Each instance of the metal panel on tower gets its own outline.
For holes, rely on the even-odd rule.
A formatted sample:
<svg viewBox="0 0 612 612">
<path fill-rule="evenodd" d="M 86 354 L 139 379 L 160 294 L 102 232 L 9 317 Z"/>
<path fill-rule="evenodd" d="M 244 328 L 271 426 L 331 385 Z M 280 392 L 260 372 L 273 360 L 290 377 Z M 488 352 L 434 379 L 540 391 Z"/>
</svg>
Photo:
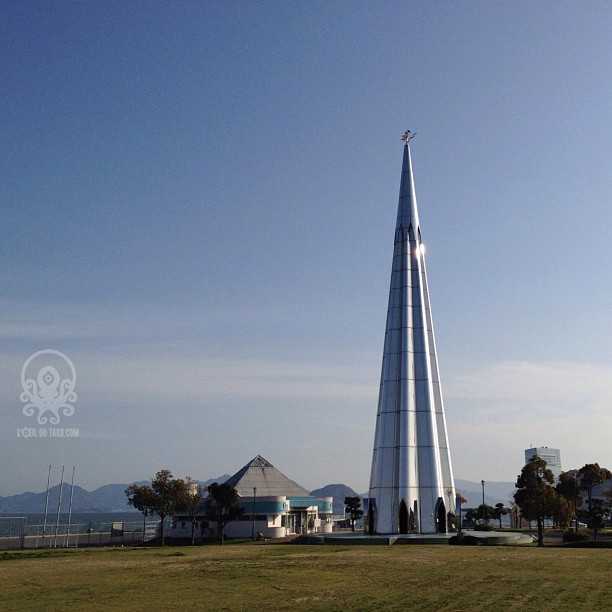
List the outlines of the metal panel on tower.
<svg viewBox="0 0 612 612">
<path fill-rule="evenodd" d="M 411 132 L 403 134 L 404 149 L 384 347 L 369 494 L 367 527 L 371 534 L 421 533 L 445 533 L 449 528 L 449 514 L 454 512 L 455 491 L 438 368 L 423 245 L 413 178 L 410 148 Z"/>
</svg>

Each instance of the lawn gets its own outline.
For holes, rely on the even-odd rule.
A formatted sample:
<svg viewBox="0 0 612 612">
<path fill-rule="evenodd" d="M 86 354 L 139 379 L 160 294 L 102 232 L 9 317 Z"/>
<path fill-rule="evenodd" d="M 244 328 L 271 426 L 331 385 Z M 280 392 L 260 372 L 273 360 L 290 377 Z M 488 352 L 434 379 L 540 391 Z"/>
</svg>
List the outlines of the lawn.
<svg viewBox="0 0 612 612">
<path fill-rule="evenodd" d="M 320 545 L 311 546 L 244 543 L 223 546 L 147 548 L 113 548 L 2 552 L 0 556 L 0 610 L 188 610 L 497 610 L 501 609 L 606 610 L 612 608 L 612 549 L 587 549 L 520 547 L 463 547 L 415 545 L 371 546 Z"/>
</svg>

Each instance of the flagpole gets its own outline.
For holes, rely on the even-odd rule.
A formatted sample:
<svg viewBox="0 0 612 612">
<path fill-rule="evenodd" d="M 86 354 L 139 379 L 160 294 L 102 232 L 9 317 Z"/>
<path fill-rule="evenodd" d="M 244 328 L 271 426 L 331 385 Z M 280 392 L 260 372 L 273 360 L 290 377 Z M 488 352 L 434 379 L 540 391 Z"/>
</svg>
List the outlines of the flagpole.
<svg viewBox="0 0 612 612">
<path fill-rule="evenodd" d="M 51 470 L 51 465 L 49 465 L 47 485 L 46 492 L 45 509 L 43 529 L 42 539 L 41 543 L 41 547 L 44 547 L 44 541 L 47 522 L 48 505 L 49 497 L 50 478 Z"/>
<path fill-rule="evenodd" d="M 68 520 L 66 538 L 66 547 L 69 547 L 69 538 L 70 532 L 71 518 L 73 498 L 74 483 L 75 467 L 73 466 L 72 474 L 71 487 L 71 491 L 69 505 Z M 77 547 L 78 545 L 78 534 L 77 536 Z"/>
<path fill-rule="evenodd" d="M 64 466 L 62 466 L 61 480 L 60 483 L 58 503 L 55 531 L 54 540 L 54 548 L 58 547 L 57 546 L 57 539 L 59 526 L 59 522 L 61 505 L 63 485 L 64 470 Z"/>
</svg>

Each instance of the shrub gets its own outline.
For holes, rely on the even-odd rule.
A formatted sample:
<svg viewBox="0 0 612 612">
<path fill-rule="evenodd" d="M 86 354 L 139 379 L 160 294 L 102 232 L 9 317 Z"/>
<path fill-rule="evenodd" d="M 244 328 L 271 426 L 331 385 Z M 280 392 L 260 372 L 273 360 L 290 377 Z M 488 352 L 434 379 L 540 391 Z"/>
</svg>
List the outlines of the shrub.
<svg viewBox="0 0 612 612">
<path fill-rule="evenodd" d="M 453 536 L 449 539 L 449 545 L 466 545 L 470 546 L 479 544 L 479 539 L 473 536 L 469 535 L 464 535 L 462 531 L 459 535 Z"/>
<path fill-rule="evenodd" d="M 494 531 L 495 527 L 489 524 L 479 524 L 474 526 L 474 531 Z"/>
<path fill-rule="evenodd" d="M 589 535 L 585 533 L 578 532 L 572 531 L 566 531 L 563 535 L 563 542 L 581 542 L 589 540 Z"/>
</svg>

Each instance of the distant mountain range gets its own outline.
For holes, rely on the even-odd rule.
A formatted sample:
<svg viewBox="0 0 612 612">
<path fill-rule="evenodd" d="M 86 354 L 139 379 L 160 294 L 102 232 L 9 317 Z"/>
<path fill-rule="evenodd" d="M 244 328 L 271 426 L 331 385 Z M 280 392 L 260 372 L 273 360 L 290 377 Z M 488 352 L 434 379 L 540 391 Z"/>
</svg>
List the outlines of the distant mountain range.
<svg viewBox="0 0 612 612">
<path fill-rule="evenodd" d="M 133 509 L 127 505 L 125 489 L 133 483 L 104 485 L 90 492 L 75 484 L 71 509 L 75 512 L 124 512 Z M 44 513 L 46 492 L 37 493 L 27 492 L 12 496 L 0 497 L 0 513 L 5 514 L 30 513 Z M 344 514 L 344 498 L 348 496 L 357 496 L 367 499 L 367 492 L 360 495 L 346 484 L 330 484 L 310 492 L 315 497 L 333 496 L 333 514 Z M 485 502 L 490 505 L 501 502 L 508 506 L 510 496 L 515 488 L 513 482 L 485 482 Z M 482 487 L 479 481 L 455 480 L 456 488 L 467 500 L 465 508 L 479 506 L 482 502 Z M 57 512 L 59 496 L 59 484 L 50 488 L 49 494 L 48 513 Z M 69 484 L 63 483 L 61 509 L 67 511 L 70 500 L 71 489 Z M 230 476 L 226 474 L 206 481 L 196 481 L 205 486 L 217 482 L 224 482 Z M 141 481 L 134 484 L 146 484 L 150 481 Z"/>
<path fill-rule="evenodd" d="M 73 512 L 93 512 L 97 513 L 116 512 L 124 512 L 133 510 L 127 503 L 125 491 L 131 484 L 150 484 L 150 481 L 141 481 L 134 483 L 105 485 L 89 492 L 79 486 L 74 485 L 72 508 Z M 4 514 L 27 513 L 45 513 L 46 492 L 35 493 L 27 492 L 21 494 L 4 497 L 0 496 L 0 513 Z M 48 513 L 57 512 L 60 489 L 59 485 L 49 488 Z M 64 483 L 62 487 L 62 493 L 61 510 L 67 512 L 70 502 L 71 488 L 70 484 Z M 195 481 L 205 486 L 215 482 L 223 482 L 228 479 L 230 475 L 226 474 L 220 477 L 203 481 Z"/>
<path fill-rule="evenodd" d="M 333 515 L 344 515 L 344 501 L 345 497 L 350 497 L 361 496 L 348 486 L 343 484 L 330 484 L 321 488 L 311 491 L 311 495 L 317 497 L 333 497 Z"/>
<path fill-rule="evenodd" d="M 492 506 L 501 502 L 507 507 L 511 502 L 512 495 L 515 490 L 515 483 L 507 481 L 492 481 L 490 482 L 485 482 L 484 489 L 485 497 L 485 504 Z M 462 505 L 465 508 L 476 508 L 482 504 L 482 487 L 481 482 L 468 481 L 468 480 L 455 479 L 455 484 L 456 490 L 468 501 Z"/>
</svg>

